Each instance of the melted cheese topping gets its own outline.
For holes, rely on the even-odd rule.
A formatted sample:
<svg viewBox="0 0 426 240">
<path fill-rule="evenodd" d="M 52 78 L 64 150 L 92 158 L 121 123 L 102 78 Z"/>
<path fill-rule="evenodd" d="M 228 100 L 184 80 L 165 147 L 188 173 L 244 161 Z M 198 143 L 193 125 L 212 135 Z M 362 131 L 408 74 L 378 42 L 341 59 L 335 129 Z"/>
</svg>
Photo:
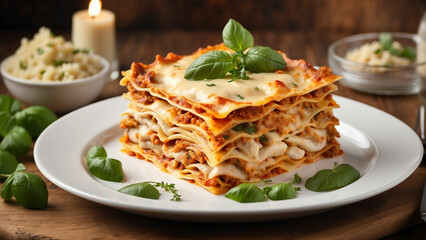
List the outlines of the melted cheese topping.
<svg viewBox="0 0 426 240">
<path fill-rule="evenodd" d="M 150 70 L 156 71 L 156 81 L 153 86 L 166 90 L 170 95 L 177 96 L 183 96 L 191 101 L 206 104 L 215 104 L 217 100 L 214 96 L 220 97 L 238 102 L 249 102 L 254 103 L 261 102 L 266 98 L 278 94 L 278 90 L 273 82 L 278 81 L 284 83 L 287 88 L 294 88 L 297 84 L 297 80 L 287 73 L 275 74 L 277 73 L 248 73 L 250 78 L 247 80 L 237 80 L 229 82 L 232 78 L 229 77 L 220 79 L 215 79 L 211 81 L 192 81 L 184 79 L 184 75 L 187 67 L 197 58 L 191 55 L 183 57 L 178 61 L 173 63 L 168 63 L 158 64 Z M 208 84 L 215 84 L 215 86 L 208 86 Z"/>
</svg>

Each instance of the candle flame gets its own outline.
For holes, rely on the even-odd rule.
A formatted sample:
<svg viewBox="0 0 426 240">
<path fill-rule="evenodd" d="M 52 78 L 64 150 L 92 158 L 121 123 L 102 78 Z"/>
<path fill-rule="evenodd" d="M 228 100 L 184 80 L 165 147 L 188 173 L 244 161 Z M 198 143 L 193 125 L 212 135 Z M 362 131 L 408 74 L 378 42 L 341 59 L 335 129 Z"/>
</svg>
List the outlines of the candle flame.
<svg viewBox="0 0 426 240">
<path fill-rule="evenodd" d="M 102 5 L 100 0 L 91 0 L 89 4 L 88 13 L 89 11 L 89 16 L 91 16 L 93 18 L 99 16 L 99 13 L 100 15 Z"/>
</svg>

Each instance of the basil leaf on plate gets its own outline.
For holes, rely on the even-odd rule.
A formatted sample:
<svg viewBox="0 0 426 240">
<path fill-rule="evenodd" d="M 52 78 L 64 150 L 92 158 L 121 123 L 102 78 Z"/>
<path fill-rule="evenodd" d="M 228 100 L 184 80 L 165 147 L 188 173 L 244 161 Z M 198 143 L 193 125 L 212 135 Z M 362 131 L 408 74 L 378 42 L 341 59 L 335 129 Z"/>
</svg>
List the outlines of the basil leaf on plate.
<svg viewBox="0 0 426 240">
<path fill-rule="evenodd" d="M 308 190 L 319 192 L 335 190 L 348 185 L 354 182 L 360 178 L 360 173 L 355 168 L 348 164 L 340 164 L 335 163 L 334 169 L 324 169 L 317 172 L 314 176 L 310 178 L 306 181 L 305 186 Z"/>
<path fill-rule="evenodd" d="M 272 49 L 268 47 L 262 46 L 256 46 L 251 48 L 247 51 L 246 55 L 243 55 L 243 59 L 246 69 L 252 72 L 258 73 L 261 72 L 271 72 L 282 69 L 286 68 L 286 63 L 284 60 L 282 55 Z"/>
<path fill-rule="evenodd" d="M 145 182 L 140 182 L 142 183 L 137 183 L 128 185 L 118 190 L 119 192 L 139 197 L 153 199 L 159 199 L 160 194 L 158 190 L 153 186 L 149 183 Z"/>
<path fill-rule="evenodd" d="M 267 191 L 265 191 L 266 196 L 270 199 L 273 200 L 282 200 L 295 198 L 296 194 L 296 190 L 292 184 L 288 182 L 286 183 L 280 183 L 270 186 Z"/>
<path fill-rule="evenodd" d="M 229 70 L 235 67 L 235 64 L 231 55 L 225 52 L 221 51 L 210 51 L 200 56 L 193 62 L 191 64 L 187 69 L 185 73 L 184 78 L 188 80 L 201 80 L 208 79 L 223 78 Z"/>
<path fill-rule="evenodd" d="M 247 30 L 239 23 L 236 21 L 232 19 L 230 19 L 223 29 L 222 35 L 224 44 L 229 48 L 235 51 L 243 51 L 250 47 L 252 47 L 254 43 L 254 40 L 252 34 Z"/>
<path fill-rule="evenodd" d="M 86 158 L 87 165 L 90 172 L 94 176 L 103 180 L 117 182 L 121 182 L 124 178 L 124 174 L 121 162 L 118 160 L 110 158 L 107 158 L 107 154 L 105 150 L 102 146 L 92 146 L 87 153 Z"/>
<path fill-rule="evenodd" d="M 228 198 L 241 203 L 258 202 L 264 201 L 265 199 L 264 193 L 263 190 L 258 187 L 253 183 L 243 183 L 229 190 L 224 196 Z"/>
</svg>

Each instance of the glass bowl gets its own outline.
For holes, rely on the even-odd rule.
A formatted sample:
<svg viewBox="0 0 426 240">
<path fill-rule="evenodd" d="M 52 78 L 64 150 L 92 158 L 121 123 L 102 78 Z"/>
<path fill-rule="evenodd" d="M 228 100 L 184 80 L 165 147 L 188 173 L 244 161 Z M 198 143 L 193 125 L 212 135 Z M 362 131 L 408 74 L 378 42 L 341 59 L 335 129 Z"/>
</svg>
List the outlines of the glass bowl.
<svg viewBox="0 0 426 240">
<path fill-rule="evenodd" d="M 367 33 L 352 36 L 341 39 L 331 44 L 328 50 L 328 60 L 331 68 L 335 74 L 343 76 L 343 78 L 340 82 L 345 86 L 363 92 L 382 95 L 405 95 L 416 94 L 420 92 L 422 88 L 422 72 L 424 73 L 423 78 L 426 79 L 426 61 L 420 62 L 416 62 L 407 66 L 376 66 L 355 62 L 345 59 L 346 54 L 350 51 L 358 48 L 366 43 L 370 43 L 378 40 L 380 33 Z M 414 34 L 404 33 L 390 33 L 394 41 L 400 42 L 403 46 L 409 46 L 417 50 L 420 41 L 418 36 Z M 420 51 L 416 51 L 418 55 Z"/>
</svg>

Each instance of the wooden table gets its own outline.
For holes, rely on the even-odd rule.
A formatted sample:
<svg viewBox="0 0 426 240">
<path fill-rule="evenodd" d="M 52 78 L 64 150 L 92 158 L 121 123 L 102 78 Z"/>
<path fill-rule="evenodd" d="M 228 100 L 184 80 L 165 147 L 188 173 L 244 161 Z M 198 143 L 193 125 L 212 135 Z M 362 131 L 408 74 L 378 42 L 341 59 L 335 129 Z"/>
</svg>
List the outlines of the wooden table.
<svg viewBox="0 0 426 240">
<path fill-rule="evenodd" d="M 426 238 L 425 225 L 419 217 L 419 207 L 421 192 L 426 175 L 426 166 L 422 163 L 417 170 L 406 180 L 392 189 L 371 198 L 319 214 L 294 219 L 257 223 L 213 224 L 181 222 L 162 220 L 135 215 L 91 202 L 75 196 L 57 187 L 46 179 L 49 193 L 49 206 L 45 211 L 27 210 L 13 202 L 9 203 L 0 200 L 0 239 L 110 239 L 114 238 L 125 239 L 198 239 L 202 237 L 206 239 L 287 239 L 295 238 L 306 239 L 320 238 L 329 239 L 363 239 L 370 238 L 375 239 L 390 236 L 389 239 L 409 238 L 413 237 Z M 195 32 L 171 31 L 169 32 L 121 32 L 117 34 L 118 48 L 120 65 L 123 70 L 128 68 L 132 61 L 152 62 L 156 54 L 164 55 L 171 51 L 180 54 L 189 54 L 201 46 L 221 42 L 221 34 L 217 32 Z M 267 45 L 284 51 L 292 58 L 304 58 L 315 65 L 327 65 L 327 48 L 330 43 L 351 33 L 334 33 L 324 34 L 312 32 L 305 33 L 297 32 L 289 33 L 255 32 L 254 36 L 256 45 Z M 408 125 L 413 127 L 418 106 L 422 103 L 418 95 L 392 97 L 368 95 L 340 86 L 336 94 L 362 102 L 383 110 L 395 116 Z M 2 31 L 0 35 L 0 59 L 4 59 L 16 49 L 22 36 L 32 36 L 32 32 L 12 31 Z M 119 95 L 125 90 L 115 81 L 108 84 L 103 90 L 99 100 Z M 40 175 L 31 155 L 22 159 L 28 170 Z M 4 84 L 0 82 L 0 93 L 7 93 Z M 68 39 L 70 33 L 63 33 Z"/>
</svg>

